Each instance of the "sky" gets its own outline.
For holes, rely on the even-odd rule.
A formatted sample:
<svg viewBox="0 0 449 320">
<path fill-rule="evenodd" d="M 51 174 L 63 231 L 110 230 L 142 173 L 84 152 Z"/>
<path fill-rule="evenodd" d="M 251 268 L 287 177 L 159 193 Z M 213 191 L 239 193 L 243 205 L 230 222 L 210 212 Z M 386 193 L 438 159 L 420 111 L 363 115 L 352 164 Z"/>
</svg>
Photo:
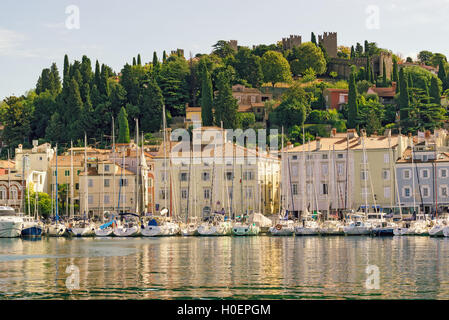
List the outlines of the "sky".
<svg viewBox="0 0 449 320">
<path fill-rule="evenodd" d="M 13 0 L 0 0 L 0 100 L 7 96 L 23 94 L 34 87 L 42 69 L 50 67 L 52 62 L 56 62 L 61 73 L 64 54 L 68 54 L 70 61 L 79 60 L 85 53 L 94 64 L 96 59 L 118 71 L 140 52 L 143 62 L 151 61 L 154 50 L 161 59 L 163 50 L 169 52 L 177 48 L 184 49 L 186 56 L 211 52 L 211 46 L 219 40 L 238 40 L 239 45 L 246 46 L 275 43 L 291 34 L 302 35 L 303 42 L 310 41 L 310 33 L 338 32 L 338 45 L 351 46 L 368 40 L 403 56 L 415 56 L 421 49 L 442 53 L 449 57 L 449 0 L 281 0 L 168 0 L 164 1 L 142 0 L 43 0 L 35 1 Z"/>
</svg>

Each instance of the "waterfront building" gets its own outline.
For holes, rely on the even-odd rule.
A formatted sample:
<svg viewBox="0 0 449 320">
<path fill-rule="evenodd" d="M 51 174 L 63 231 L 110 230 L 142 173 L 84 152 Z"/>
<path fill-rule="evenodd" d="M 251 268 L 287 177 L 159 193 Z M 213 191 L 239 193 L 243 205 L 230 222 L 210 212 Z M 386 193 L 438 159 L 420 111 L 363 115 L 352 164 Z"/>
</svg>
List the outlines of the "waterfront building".
<svg viewBox="0 0 449 320">
<path fill-rule="evenodd" d="M 233 217 L 245 213 L 260 212 L 264 214 L 270 214 L 279 212 L 279 193 L 280 163 L 277 155 L 271 155 L 254 148 L 246 148 L 230 142 L 224 135 L 222 129 L 215 127 L 203 127 L 193 130 L 193 141 L 179 142 L 166 141 L 159 149 L 158 153 L 154 158 L 155 196 L 155 211 L 158 215 L 163 208 L 168 208 L 173 215 L 178 218 L 195 217 L 202 218 L 213 212 L 225 212 Z"/>
</svg>

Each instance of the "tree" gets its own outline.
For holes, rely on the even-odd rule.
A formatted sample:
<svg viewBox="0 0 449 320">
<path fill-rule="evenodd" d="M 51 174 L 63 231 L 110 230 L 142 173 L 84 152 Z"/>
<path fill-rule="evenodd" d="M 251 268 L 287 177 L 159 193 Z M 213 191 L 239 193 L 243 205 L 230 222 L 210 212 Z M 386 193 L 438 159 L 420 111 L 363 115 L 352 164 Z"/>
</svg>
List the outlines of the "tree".
<svg viewBox="0 0 449 320">
<path fill-rule="evenodd" d="M 448 85 L 446 79 L 447 81 L 447 76 L 443 60 L 440 60 L 439 64 L 438 77 L 442 82 L 443 84 L 443 90 L 444 90 L 448 89 Z"/>
<path fill-rule="evenodd" d="M 101 94 L 105 96 L 106 97 L 108 97 L 110 93 L 109 90 L 109 85 L 108 80 L 109 76 L 108 71 L 104 64 L 103 64 L 101 68 L 100 83 L 99 87 L 98 88 Z"/>
<path fill-rule="evenodd" d="M 392 81 L 395 82 L 396 82 L 396 93 L 400 92 L 399 91 L 399 82 L 398 67 L 397 60 L 395 59 L 393 59 L 393 64 L 392 77 Z"/>
<path fill-rule="evenodd" d="M 122 107 L 119 114 L 118 118 L 119 130 L 119 134 L 117 142 L 120 143 L 129 143 L 130 141 L 128 117 L 127 113 L 124 107 Z"/>
<path fill-rule="evenodd" d="M 159 74 L 160 70 L 160 63 L 158 59 L 157 54 L 155 51 L 153 54 L 152 66 L 153 64 L 153 71 L 156 77 L 156 80 Z"/>
<path fill-rule="evenodd" d="M 438 82 L 438 80 L 436 77 L 432 77 L 431 82 L 430 90 L 429 92 L 430 102 L 435 104 L 440 105 L 441 103 L 441 94 Z"/>
<path fill-rule="evenodd" d="M 430 60 L 433 55 L 433 53 L 429 51 L 424 50 L 420 52 L 419 52 L 417 56 L 419 61 L 424 64 L 428 65 L 430 64 Z"/>
<path fill-rule="evenodd" d="M 68 133 L 70 138 L 74 140 L 82 137 L 83 133 L 80 121 L 80 117 L 83 111 L 83 102 L 81 98 L 80 92 L 77 81 L 73 77 L 70 84 L 67 100 L 66 111 L 66 122 L 68 125 Z"/>
<path fill-rule="evenodd" d="M 213 93 L 212 82 L 211 77 L 207 69 L 207 67 L 204 62 L 202 68 L 201 97 L 201 110 L 202 124 L 205 126 L 213 126 L 213 110 L 212 112 L 213 104 Z"/>
<path fill-rule="evenodd" d="M 387 85 L 387 80 L 386 69 L 385 62 L 386 61 L 382 60 L 383 71 L 382 78 L 382 82 L 384 87 L 388 86 Z"/>
<path fill-rule="evenodd" d="M 353 69 L 352 71 L 349 80 L 348 104 L 348 128 L 356 128 L 358 123 L 358 111 L 357 92 L 357 88 L 355 82 L 355 73 Z"/>
<path fill-rule="evenodd" d="M 447 64 L 447 59 L 445 55 L 441 53 L 434 53 L 430 59 L 430 65 L 436 67 L 440 65 L 440 63 L 443 63 L 443 66 L 446 62 Z"/>
<path fill-rule="evenodd" d="M 217 86 L 218 92 L 214 100 L 215 118 L 216 124 L 219 125 L 222 121 L 224 129 L 233 129 L 237 127 L 237 118 L 238 104 L 236 99 L 232 95 L 232 91 L 230 83 L 228 74 L 225 72 L 220 72 L 217 77 Z"/>
<path fill-rule="evenodd" d="M 162 113 L 164 101 L 163 97 L 162 92 L 157 83 L 153 75 L 149 80 L 150 81 L 145 82 L 143 86 L 142 95 L 140 101 L 140 111 L 139 115 L 141 122 L 141 129 L 145 132 L 154 132 L 159 130 L 161 126 L 162 122 Z"/>
<path fill-rule="evenodd" d="M 351 47 L 350 58 L 353 59 L 355 58 L 355 50 L 353 44 Z"/>
<path fill-rule="evenodd" d="M 272 83 L 273 88 L 276 82 L 290 82 L 292 79 L 290 71 L 290 67 L 287 60 L 283 56 L 281 53 L 273 51 L 268 51 L 262 56 L 262 60 L 261 62 L 262 66 L 262 70 L 264 77 L 264 81 Z"/>
<path fill-rule="evenodd" d="M 5 143 L 9 146 L 14 147 L 20 144 L 29 144 L 29 137 L 31 133 L 31 122 L 33 111 L 32 98 L 28 99 L 24 97 L 17 98 L 17 97 L 12 96 L 7 98 L 6 98 L 0 107 L 0 121 L 4 127 L 2 138 Z"/>
<path fill-rule="evenodd" d="M 60 137 L 61 133 L 64 129 L 61 117 L 59 113 L 58 112 L 54 112 L 51 117 L 45 130 L 45 139 L 51 143 L 53 144 L 58 142 L 59 140 L 60 142 Z"/>
<path fill-rule="evenodd" d="M 316 37 L 313 31 L 311 34 L 311 43 L 313 43 L 316 47 L 317 45 Z"/>
<path fill-rule="evenodd" d="M 400 116 L 401 122 L 407 120 L 409 117 L 409 97 L 407 80 L 406 80 L 404 72 L 404 68 L 401 68 L 399 72 L 399 84 L 400 90 L 398 106 L 400 111 Z"/>
<path fill-rule="evenodd" d="M 240 47 L 235 57 L 235 61 L 233 65 L 236 71 L 239 78 L 245 80 L 254 87 L 258 87 L 262 84 L 263 80 L 263 76 L 261 64 L 261 58 L 253 54 L 249 48 L 244 47 Z"/>
<path fill-rule="evenodd" d="M 294 75 L 303 75 L 308 68 L 312 68 L 318 74 L 323 74 L 326 70 L 326 61 L 322 50 L 311 42 L 307 42 L 298 47 L 294 52 L 294 60 L 291 61 L 291 70 Z"/>
<path fill-rule="evenodd" d="M 218 40 L 217 43 L 212 46 L 214 48 L 212 53 L 224 59 L 225 58 L 231 55 L 234 55 L 235 53 L 234 49 L 231 46 L 228 41 L 222 40 Z"/>
<path fill-rule="evenodd" d="M 139 53 L 138 55 L 137 60 L 137 65 L 141 66 L 142 65 L 141 61 L 141 57 Z"/>
</svg>

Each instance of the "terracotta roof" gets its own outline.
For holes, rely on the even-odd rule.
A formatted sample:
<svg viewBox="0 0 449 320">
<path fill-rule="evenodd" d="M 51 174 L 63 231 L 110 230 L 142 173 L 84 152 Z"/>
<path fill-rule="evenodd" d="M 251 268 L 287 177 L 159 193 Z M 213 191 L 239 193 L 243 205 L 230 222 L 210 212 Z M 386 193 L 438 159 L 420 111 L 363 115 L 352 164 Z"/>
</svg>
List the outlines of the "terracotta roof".
<svg viewBox="0 0 449 320">
<path fill-rule="evenodd" d="M 4 168 L 3 169 L 7 168 L 11 169 L 9 168 L 14 168 L 15 166 L 15 162 L 11 160 L 7 161 L 9 160 L 0 160 L 0 168 Z"/>
<path fill-rule="evenodd" d="M 384 88 L 376 87 L 370 87 L 367 92 L 367 94 L 370 94 L 375 93 L 380 97 L 389 97 L 393 98 L 396 94 L 396 92 L 395 88 L 391 87 Z"/>
<path fill-rule="evenodd" d="M 239 105 L 238 110 L 238 112 L 252 112 L 252 106 L 250 105 Z"/>
<path fill-rule="evenodd" d="M 411 155 L 411 149 L 409 146 L 404 152 L 401 158 L 396 161 L 398 163 L 410 163 L 412 162 Z M 445 152 L 444 152 L 437 154 L 437 159 L 435 160 L 429 160 L 423 163 L 445 162 L 449 162 L 449 154 Z M 424 162 L 419 159 L 414 159 L 413 162 L 416 163 L 422 163 Z"/>
<path fill-rule="evenodd" d="M 347 89 L 331 88 L 325 88 L 324 91 L 335 92 L 340 92 L 347 93 L 350 91 Z"/>
</svg>

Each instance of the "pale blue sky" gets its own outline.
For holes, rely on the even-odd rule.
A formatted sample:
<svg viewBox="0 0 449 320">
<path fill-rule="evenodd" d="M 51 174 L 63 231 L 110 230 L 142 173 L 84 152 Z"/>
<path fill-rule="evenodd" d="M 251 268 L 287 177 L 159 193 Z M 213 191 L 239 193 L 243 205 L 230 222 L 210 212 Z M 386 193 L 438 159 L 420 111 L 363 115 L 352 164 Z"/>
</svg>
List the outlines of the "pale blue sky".
<svg viewBox="0 0 449 320">
<path fill-rule="evenodd" d="M 412 55 L 424 49 L 449 55 L 449 0 L 303 0 L 228 0 L 224 1 L 204 0 L 170 0 L 166 1 L 122 0 L 41 0 L 37 1 L 1 0 L 0 7 L 0 99 L 12 94 L 19 95 L 34 87 L 41 70 L 56 61 L 61 72 L 64 53 L 68 53 L 70 60 L 80 59 L 83 54 L 107 64 L 117 71 L 139 53 L 144 61 L 150 61 L 155 50 L 161 58 L 162 51 L 183 48 L 186 54 L 209 53 L 213 44 L 218 40 L 237 39 L 240 45 L 267 44 L 274 43 L 291 34 L 301 34 L 304 41 L 310 41 L 310 32 L 338 31 L 338 45 L 350 45 L 367 40 L 377 42 L 381 47 L 390 49 L 405 56 Z M 68 16 L 65 12 L 67 6 L 74 4 L 80 8 L 80 30 L 68 30 L 64 24 Z M 379 29 L 368 29 L 366 24 L 369 14 L 365 11 L 372 5 L 379 7 Z"/>
</svg>

